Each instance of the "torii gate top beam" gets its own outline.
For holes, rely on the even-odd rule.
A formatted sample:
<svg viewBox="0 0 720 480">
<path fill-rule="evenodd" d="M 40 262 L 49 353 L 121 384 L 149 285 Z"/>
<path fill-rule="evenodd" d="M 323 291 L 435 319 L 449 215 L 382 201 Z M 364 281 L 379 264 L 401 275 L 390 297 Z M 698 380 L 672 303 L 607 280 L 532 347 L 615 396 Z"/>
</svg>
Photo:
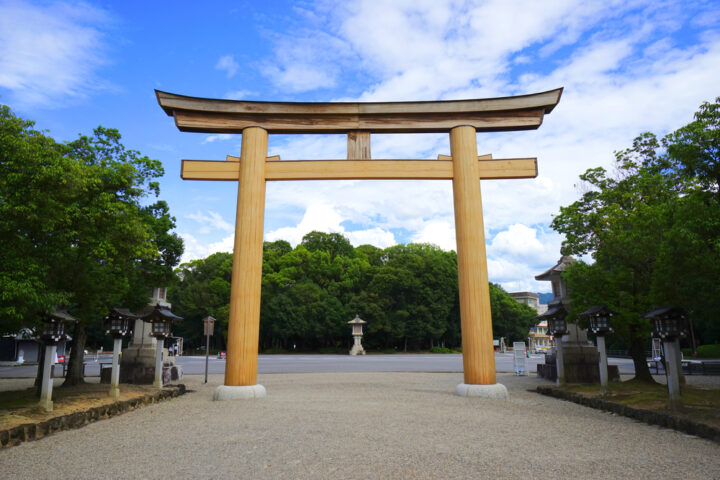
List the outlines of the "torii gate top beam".
<svg viewBox="0 0 720 480">
<path fill-rule="evenodd" d="M 174 116 L 176 124 L 180 131 L 215 133 L 240 133 L 246 127 L 260 126 L 272 134 L 315 134 L 346 133 L 359 130 L 374 133 L 446 133 L 458 125 L 472 126 L 478 131 L 509 131 L 537 129 L 541 124 L 545 113 L 550 113 L 560 100 L 563 88 L 533 94 L 483 99 L 409 102 L 335 103 L 277 102 L 242 101 L 191 97 L 155 90 L 159 104 L 169 116 Z"/>
</svg>

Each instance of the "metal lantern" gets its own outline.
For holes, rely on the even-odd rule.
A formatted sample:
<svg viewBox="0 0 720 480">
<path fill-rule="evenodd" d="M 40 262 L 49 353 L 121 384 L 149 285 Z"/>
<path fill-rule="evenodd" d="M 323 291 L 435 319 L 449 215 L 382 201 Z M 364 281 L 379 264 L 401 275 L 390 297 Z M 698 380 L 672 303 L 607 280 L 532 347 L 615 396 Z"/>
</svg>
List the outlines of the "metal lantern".
<svg viewBox="0 0 720 480">
<path fill-rule="evenodd" d="M 684 309 L 677 307 L 663 307 L 652 310 L 643 317 L 653 321 L 654 331 L 654 336 L 667 341 L 687 336 L 688 332 L 687 319 L 687 315 Z"/>
<path fill-rule="evenodd" d="M 130 321 L 138 318 L 127 309 L 113 308 L 108 316 L 105 317 L 106 327 L 107 327 L 106 334 L 109 334 L 116 338 L 119 338 L 124 336 L 130 332 Z"/>
<path fill-rule="evenodd" d="M 567 315 L 567 312 L 561 302 L 549 308 L 545 313 L 536 317 L 540 320 L 546 320 L 548 324 L 548 332 L 555 337 L 563 335 L 567 333 L 567 324 L 565 319 Z"/>
<path fill-rule="evenodd" d="M 588 318 L 589 324 L 589 330 L 596 335 L 604 335 L 613 331 L 610 325 L 610 320 L 614 313 L 604 305 L 593 306 L 582 312 L 579 316 Z"/>
<path fill-rule="evenodd" d="M 144 321 L 148 321 L 152 323 L 152 327 L 150 335 L 159 338 L 165 338 L 170 336 L 170 329 L 172 323 L 182 320 L 182 317 L 176 316 L 168 309 L 157 304 L 155 308 L 142 318 Z"/>
<path fill-rule="evenodd" d="M 72 316 L 64 309 L 59 309 L 50 314 L 43 316 L 44 325 L 40 337 L 46 344 L 54 344 L 67 338 L 65 331 L 66 323 L 75 323 L 79 320 Z"/>
</svg>

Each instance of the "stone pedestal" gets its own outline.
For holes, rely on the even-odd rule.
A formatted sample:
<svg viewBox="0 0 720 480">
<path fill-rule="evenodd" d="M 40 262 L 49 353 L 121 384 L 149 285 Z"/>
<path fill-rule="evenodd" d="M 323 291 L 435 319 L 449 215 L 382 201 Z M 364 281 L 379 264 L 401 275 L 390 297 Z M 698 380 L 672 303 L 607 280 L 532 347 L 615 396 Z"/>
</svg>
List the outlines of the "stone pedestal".
<svg viewBox="0 0 720 480">
<path fill-rule="evenodd" d="M 150 324 L 139 319 L 136 320 L 131 343 L 123 352 L 120 371 L 120 383 L 147 384 L 153 384 L 155 377 L 155 361 L 157 346 L 157 342 L 155 338 L 150 335 L 152 327 Z"/>
<path fill-rule="evenodd" d="M 599 368 L 599 354 L 596 347 L 588 342 L 585 330 L 580 328 L 577 324 L 568 324 L 568 333 L 562 337 L 562 359 L 564 366 L 564 372 L 565 382 L 570 383 L 599 383 L 600 379 Z"/>
<path fill-rule="evenodd" d="M 354 336 L 353 339 L 354 339 L 354 343 L 349 353 L 351 355 L 365 355 L 366 352 L 362 346 L 361 341 L 362 336 Z"/>
</svg>

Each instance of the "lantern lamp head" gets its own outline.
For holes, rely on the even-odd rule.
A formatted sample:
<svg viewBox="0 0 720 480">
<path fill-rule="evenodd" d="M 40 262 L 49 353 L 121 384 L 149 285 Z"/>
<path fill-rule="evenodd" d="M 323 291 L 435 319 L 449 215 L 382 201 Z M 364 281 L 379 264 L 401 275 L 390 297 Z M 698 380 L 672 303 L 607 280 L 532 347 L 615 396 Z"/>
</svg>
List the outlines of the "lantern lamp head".
<svg viewBox="0 0 720 480">
<path fill-rule="evenodd" d="M 66 323 L 75 323 L 79 320 L 72 316 L 64 309 L 57 309 L 53 313 L 42 316 L 44 324 L 40 338 L 47 344 L 54 344 L 67 338 L 65 331 L 66 327 Z"/>
<path fill-rule="evenodd" d="M 588 330 L 597 335 L 604 335 L 614 331 L 610 325 L 610 321 L 614 313 L 604 305 L 592 306 L 578 316 L 588 318 L 589 325 Z"/>
<path fill-rule="evenodd" d="M 654 332 L 654 336 L 663 340 L 671 341 L 677 338 L 681 338 L 686 337 L 688 333 L 687 320 L 687 315 L 684 309 L 677 307 L 662 307 L 652 310 L 643 317 L 653 321 Z"/>
<path fill-rule="evenodd" d="M 555 337 L 563 335 L 567 332 L 567 324 L 565 319 L 567 315 L 567 311 L 561 302 L 549 308 L 544 314 L 537 316 L 538 320 L 543 320 L 547 321 L 548 327 L 548 332 Z"/>
<path fill-rule="evenodd" d="M 118 338 L 123 337 L 131 331 L 130 321 L 138 318 L 127 309 L 113 308 L 109 314 L 105 317 L 106 327 L 107 327 L 106 334 L 112 335 L 113 337 Z"/>
<path fill-rule="evenodd" d="M 170 330 L 172 323 L 182 320 L 182 317 L 175 315 L 168 309 L 157 304 L 148 314 L 142 317 L 143 321 L 148 321 L 152 323 L 152 327 L 150 335 L 159 338 L 164 338 L 169 337 L 171 333 Z"/>
</svg>

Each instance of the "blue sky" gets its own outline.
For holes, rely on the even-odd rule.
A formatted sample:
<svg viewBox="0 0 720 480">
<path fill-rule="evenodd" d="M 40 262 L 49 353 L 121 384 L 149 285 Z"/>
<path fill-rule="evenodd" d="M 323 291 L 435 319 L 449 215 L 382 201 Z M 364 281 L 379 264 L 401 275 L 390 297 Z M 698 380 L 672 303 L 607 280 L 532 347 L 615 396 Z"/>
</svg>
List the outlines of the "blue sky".
<svg viewBox="0 0 720 480">
<path fill-rule="evenodd" d="M 120 129 L 125 145 L 162 161 L 167 173 L 161 181 L 161 198 L 168 201 L 186 245 L 185 260 L 231 250 L 236 198 L 236 183 L 183 181 L 179 177 L 180 158 L 224 160 L 226 154 L 239 155 L 241 136 L 181 133 L 157 105 L 153 89 L 194 96 L 271 101 L 388 101 L 478 98 L 532 93 L 565 86 L 562 100 L 538 131 L 478 134 L 478 150 L 498 158 L 538 156 L 539 177 L 531 180 L 483 181 L 482 186 L 490 279 L 510 290 L 547 291 L 550 286 L 532 279 L 557 261 L 561 238 L 548 228 L 553 215 L 580 195 L 579 174 L 593 166 L 612 168 L 613 152 L 628 147 L 635 135 L 648 130 L 662 135 L 689 122 L 700 103 L 720 95 L 720 3 L 712 1 L 549 1 L 357 0 L 353 1 L 33 2 L 0 0 L 0 101 L 59 140 L 68 140 L 99 125 Z M 295 244 L 311 229 L 347 234 L 354 244 L 371 243 L 381 247 L 413 241 L 429 242 L 451 250 L 455 245 L 451 187 L 448 181 L 335 181 L 331 182 L 271 182 L 267 188 L 265 236 L 268 241 L 283 238 Z M 449 151 L 447 135 L 373 135 L 374 158 L 432 158 Z M 270 153 L 285 159 L 345 158 L 344 136 L 270 136 Z"/>
</svg>

